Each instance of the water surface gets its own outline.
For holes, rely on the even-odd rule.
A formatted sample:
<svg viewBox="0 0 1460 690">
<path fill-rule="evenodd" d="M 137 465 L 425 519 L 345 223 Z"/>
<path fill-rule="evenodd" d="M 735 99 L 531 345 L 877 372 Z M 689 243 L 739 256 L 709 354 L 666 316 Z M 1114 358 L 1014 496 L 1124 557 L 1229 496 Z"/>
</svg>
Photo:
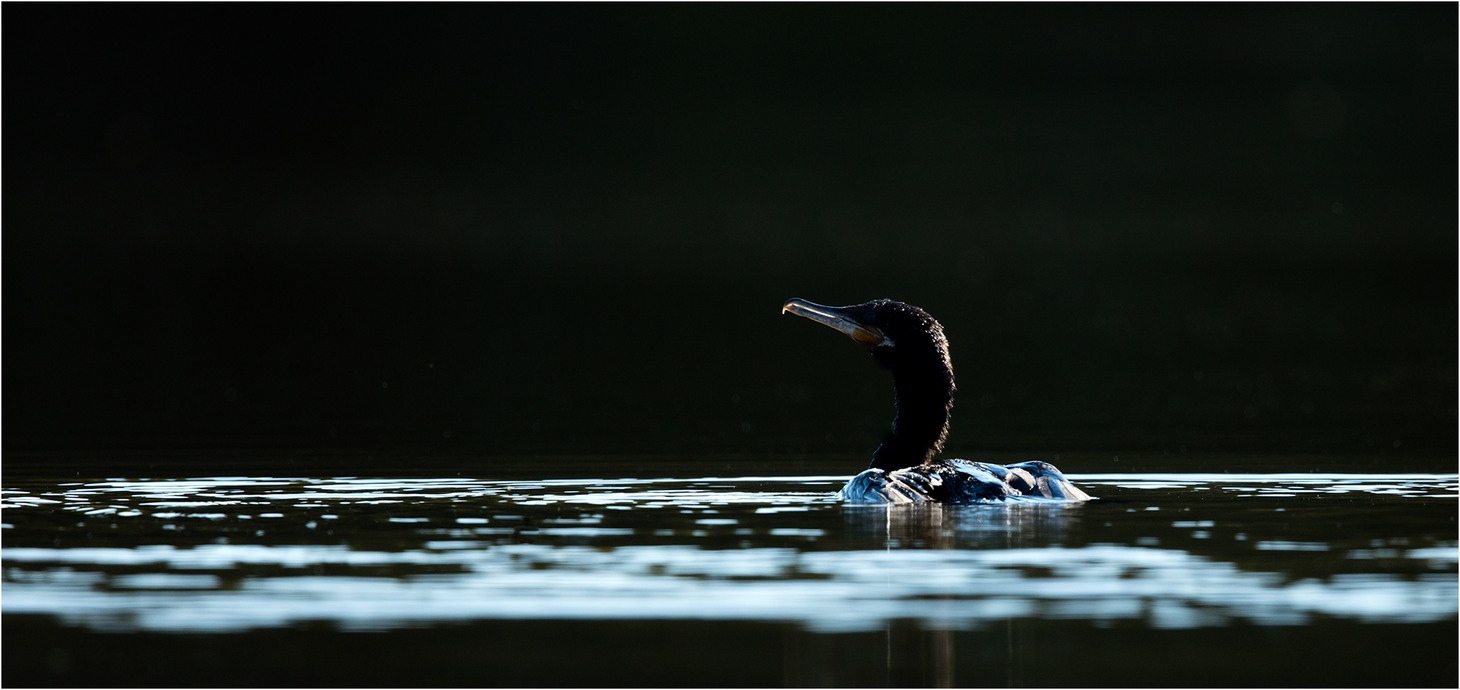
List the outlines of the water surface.
<svg viewBox="0 0 1460 690">
<path fill-rule="evenodd" d="M 1211 680 L 1282 685 L 1345 684 L 1336 667 L 1293 668 L 1284 657 L 1340 660 L 1396 634 L 1446 652 L 1425 663 L 1385 671 L 1396 685 L 1454 678 L 1457 603 L 1456 474 L 1072 474 L 1098 500 L 1086 504 L 1040 501 L 964 506 L 850 506 L 835 500 L 844 475 L 561 478 L 210 476 L 185 478 L 7 479 L 3 495 L 6 683 L 95 682 L 98 635 L 115 651 L 172 639 L 207 647 L 219 664 L 240 664 L 245 683 L 278 684 L 332 652 L 294 650 L 295 638 L 389 641 L 399 663 L 443 653 L 442 638 L 492 637 L 472 654 L 417 667 L 407 685 L 748 684 L 752 685 L 1205 684 Z M 172 661 L 138 670 L 133 659 L 130 676 L 99 681 L 209 684 L 207 670 Z M 553 650 L 575 637 L 607 660 L 651 655 L 635 663 L 555 664 Z M 484 658 L 498 659 L 500 683 L 463 669 Z M 346 685 L 391 677 L 357 670 L 330 677 Z M 1211 659 L 1234 655 L 1247 660 L 1210 676 Z M 283 666 L 247 666 L 245 659 L 262 653 Z M 1098 680 L 1081 674 L 1082 668 L 1111 667 Z"/>
</svg>

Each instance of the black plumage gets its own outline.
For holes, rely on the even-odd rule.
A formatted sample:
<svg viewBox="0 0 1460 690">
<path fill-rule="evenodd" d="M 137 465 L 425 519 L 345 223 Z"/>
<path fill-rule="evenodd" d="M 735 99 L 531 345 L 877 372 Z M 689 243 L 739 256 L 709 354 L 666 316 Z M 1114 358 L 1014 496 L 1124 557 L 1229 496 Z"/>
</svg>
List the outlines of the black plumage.
<svg viewBox="0 0 1460 690">
<path fill-rule="evenodd" d="M 846 499 L 861 502 L 906 502 L 929 501 L 953 503 L 999 500 L 1011 497 L 1035 497 L 1088 501 L 1090 497 L 1072 484 L 1054 466 L 1039 460 L 1005 466 L 957 459 L 935 460 L 946 444 L 956 386 L 947 339 L 939 322 L 919 307 L 887 299 L 840 307 L 830 307 L 795 298 L 786 302 L 782 310 L 836 328 L 864 346 L 878 364 L 892 372 L 896 414 L 891 431 L 874 453 L 869 468 L 849 481 L 841 493 Z"/>
</svg>

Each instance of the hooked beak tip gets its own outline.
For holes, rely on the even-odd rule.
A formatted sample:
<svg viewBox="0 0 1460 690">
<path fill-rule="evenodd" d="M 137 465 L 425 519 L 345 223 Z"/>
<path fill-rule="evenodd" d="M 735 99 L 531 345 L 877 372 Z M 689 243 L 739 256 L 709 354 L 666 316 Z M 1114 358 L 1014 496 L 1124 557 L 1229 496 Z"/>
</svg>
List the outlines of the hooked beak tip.
<svg viewBox="0 0 1460 690">
<path fill-rule="evenodd" d="M 891 345 L 892 341 L 878 329 L 870 325 L 861 323 L 847 313 L 846 307 L 829 307 L 798 298 L 793 298 L 784 303 L 781 311 L 782 315 L 788 312 L 817 322 L 839 331 L 851 337 L 866 348 Z"/>
</svg>

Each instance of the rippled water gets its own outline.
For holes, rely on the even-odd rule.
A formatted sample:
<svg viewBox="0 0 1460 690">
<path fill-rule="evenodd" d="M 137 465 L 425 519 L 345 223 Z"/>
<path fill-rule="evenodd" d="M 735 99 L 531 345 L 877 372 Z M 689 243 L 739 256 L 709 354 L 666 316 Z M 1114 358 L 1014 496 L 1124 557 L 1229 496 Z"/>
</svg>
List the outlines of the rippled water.
<svg viewBox="0 0 1460 690">
<path fill-rule="evenodd" d="M 1071 476 L 1098 500 L 1087 504 L 1032 502 L 965 506 L 848 506 L 833 497 L 845 476 L 764 476 L 506 481 L 464 478 L 265 477 L 117 478 L 95 481 L 8 480 L 3 493 L 3 606 L 8 638 L 21 622 L 79 634 L 230 634 L 256 640 L 272 629 L 374 633 L 455 629 L 464 625 L 528 631 L 603 630 L 640 623 L 709 633 L 708 643 L 727 643 L 732 622 L 794 630 L 782 652 L 879 634 L 891 646 L 895 630 L 910 631 L 924 663 L 938 663 L 934 651 L 996 632 L 1011 641 L 1014 622 L 1039 631 L 1156 631 L 1313 630 L 1347 626 L 1426 630 L 1438 623 L 1452 652 L 1457 609 L 1456 474 L 1149 474 Z M 782 671 L 778 684 L 897 684 L 895 674 L 867 678 Z M 544 669 L 543 684 L 597 684 L 570 668 Z M 58 641 L 63 663 L 34 668 L 26 680 L 73 670 L 75 653 Z M 919 676 L 921 684 L 972 683 L 949 673 Z M 558 632 L 523 633 L 522 645 L 537 645 Z M 1253 652 L 1218 645 L 1203 644 L 1203 654 Z M 1026 670 L 993 681 L 1019 683 L 1039 677 Z M 1427 673 L 1455 669 L 1453 656 Z M 1400 674 L 1401 686 L 1430 677 Z M 1025 668 L 1010 651 L 1005 666 Z M 1141 684 L 1133 674 L 1112 684 Z M 1295 651 L 1268 645 L 1273 656 Z"/>
</svg>

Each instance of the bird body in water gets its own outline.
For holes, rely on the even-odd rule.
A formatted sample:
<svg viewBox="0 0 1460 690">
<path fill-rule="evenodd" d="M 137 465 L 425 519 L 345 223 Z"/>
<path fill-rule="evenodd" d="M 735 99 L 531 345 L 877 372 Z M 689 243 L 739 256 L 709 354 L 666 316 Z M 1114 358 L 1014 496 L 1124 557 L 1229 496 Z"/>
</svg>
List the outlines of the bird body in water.
<svg viewBox="0 0 1460 690">
<path fill-rule="evenodd" d="M 938 502 L 967 503 L 1026 497 L 1083 501 L 1091 498 L 1067 480 L 1056 467 L 1038 460 L 1004 466 L 958 459 L 935 460 L 946 442 L 956 386 L 946 337 L 938 321 L 918 307 L 887 299 L 833 308 L 794 298 L 784 304 L 782 311 L 807 318 L 840 331 L 860 343 L 880 366 L 889 370 L 893 377 L 896 413 L 891 432 L 873 454 L 870 467 L 850 480 L 839 493 L 846 501 L 870 503 Z"/>
</svg>

